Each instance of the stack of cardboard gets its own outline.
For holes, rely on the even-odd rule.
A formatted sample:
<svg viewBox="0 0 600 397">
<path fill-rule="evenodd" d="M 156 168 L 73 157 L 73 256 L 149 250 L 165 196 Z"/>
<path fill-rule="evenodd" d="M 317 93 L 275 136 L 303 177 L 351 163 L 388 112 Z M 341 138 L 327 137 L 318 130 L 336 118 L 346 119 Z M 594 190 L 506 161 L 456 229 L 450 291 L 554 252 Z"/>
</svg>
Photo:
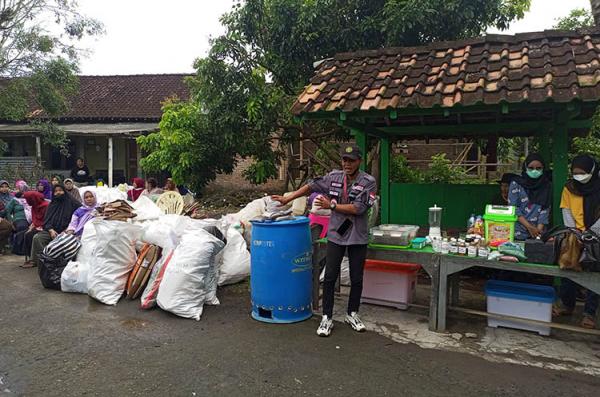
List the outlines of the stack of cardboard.
<svg viewBox="0 0 600 397">
<path fill-rule="evenodd" d="M 109 203 L 105 203 L 96 209 L 97 213 L 97 217 L 107 220 L 113 220 L 126 221 L 131 218 L 133 218 L 137 215 L 133 212 L 133 209 L 126 201 L 122 200 L 117 200 Z"/>
</svg>

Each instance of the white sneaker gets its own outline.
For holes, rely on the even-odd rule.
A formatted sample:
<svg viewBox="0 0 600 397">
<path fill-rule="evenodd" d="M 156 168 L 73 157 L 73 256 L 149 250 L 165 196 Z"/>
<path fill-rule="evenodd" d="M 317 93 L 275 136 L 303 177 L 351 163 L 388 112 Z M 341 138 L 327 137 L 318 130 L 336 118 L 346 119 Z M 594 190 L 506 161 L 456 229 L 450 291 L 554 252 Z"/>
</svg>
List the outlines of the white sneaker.
<svg viewBox="0 0 600 397">
<path fill-rule="evenodd" d="M 351 326 L 355 331 L 359 332 L 363 332 L 367 331 L 365 326 L 361 320 L 357 312 L 352 312 L 351 314 L 347 314 L 345 318 L 345 322 L 351 325 Z"/>
<path fill-rule="evenodd" d="M 324 315 L 323 314 L 321 322 L 317 330 L 317 335 L 323 337 L 328 337 L 331 333 L 334 325 L 332 319 L 328 318 L 328 316 Z"/>
</svg>

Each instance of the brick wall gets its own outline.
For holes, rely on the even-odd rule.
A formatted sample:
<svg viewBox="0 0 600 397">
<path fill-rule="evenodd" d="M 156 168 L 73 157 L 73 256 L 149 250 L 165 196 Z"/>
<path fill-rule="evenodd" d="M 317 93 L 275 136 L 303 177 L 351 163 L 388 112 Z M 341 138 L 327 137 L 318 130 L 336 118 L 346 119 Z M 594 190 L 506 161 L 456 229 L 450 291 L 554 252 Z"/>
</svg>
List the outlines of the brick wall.
<svg viewBox="0 0 600 397">
<path fill-rule="evenodd" d="M 209 193 L 223 191 L 255 191 L 263 193 L 281 193 L 284 189 L 285 180 L 278 180 L 280 179 L 271 180 L 264 184 L 258 185 L 254 185 L 249 182 L 243 177 L 243 173 L 252 163 L 252 159 L 241 159 L 232 174 L 221 174 L 217 176 L 216 180 L 206 187 L 206 192 Z"/>
</svg>

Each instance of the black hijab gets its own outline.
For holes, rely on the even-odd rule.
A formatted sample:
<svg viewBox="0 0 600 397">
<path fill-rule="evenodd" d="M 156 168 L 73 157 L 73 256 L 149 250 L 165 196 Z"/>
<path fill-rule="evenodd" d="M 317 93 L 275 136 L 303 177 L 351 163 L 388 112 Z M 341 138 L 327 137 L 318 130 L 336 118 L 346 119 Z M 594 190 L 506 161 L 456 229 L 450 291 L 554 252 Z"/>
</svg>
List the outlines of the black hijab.
<svg viewBox="0 0 600 397">
<path fill-rule="evenodd" d="M 550 173 L 542 156 L 536 153 L 533 153 L 528 155 L 523 164 L 521 176 L 516 177 L 514 180 L 525 189 L 530 203 L 540 205 L 545 209 L 550 208 L 552 201 L 552 185 Z M 544 170 L 543 175 L 536 179 L 532 178 L 527 175 L 527 166 L 532 162 L 537 160 L 543 164 Z"/>
<path fill-rule="evenodd" d="M 63 184 L 59 184 L 52 187 L 52 200 L 48 206 L 44 220 L 44 230 L 48 231 L 52 229 L 61 234 L 68 226 L 75 210 L 81 206 L 81 204 L 76 202 L 67 192 Z M 55 193 L 57 188 L 63 188 L 64 194 L 58 197 Z"/>
<path fill-rule="evenodd" d="M 588 155 L 579 155 L 574 158 L 571 165 L 571 171 L 575 168 L 579 168 L 585 171 L 589 174 L 592 174 L 592 178 L 586 183 L 582 183 L 572 179 L 567 182 L 566 187 L 572 193 L 583 197 L 584 217 L 584 223 L 587 230 L 596 222 L 600 216 L 600 178 L 598 174 L 599 170 L 598 162 L 592 157 Z"/>
</svg>

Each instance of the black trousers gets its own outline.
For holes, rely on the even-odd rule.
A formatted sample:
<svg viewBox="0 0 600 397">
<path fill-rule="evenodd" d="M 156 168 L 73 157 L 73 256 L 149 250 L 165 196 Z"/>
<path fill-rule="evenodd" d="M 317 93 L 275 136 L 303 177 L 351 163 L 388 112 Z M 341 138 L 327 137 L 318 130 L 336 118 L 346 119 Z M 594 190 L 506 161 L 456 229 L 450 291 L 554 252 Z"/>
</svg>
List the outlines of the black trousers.
<svg viewBox="0 0 600 397">
<path fill-rule="evenodd" d="M 362 295 L 364 267 L 367 251 L 367 245 L 357 245 L 343 246 L 328 241 L 327 248 L 326 266 L 323 287 L 323 298 L 322 302 L 323 308 L 323 314 L 331 318 L 333 314 L 335 286 L 337 280 L 340 274 L 342 261 L 345 253 L 348 252 L 351 287 L 347 312 L 358 312 Z"/>
</svg>

